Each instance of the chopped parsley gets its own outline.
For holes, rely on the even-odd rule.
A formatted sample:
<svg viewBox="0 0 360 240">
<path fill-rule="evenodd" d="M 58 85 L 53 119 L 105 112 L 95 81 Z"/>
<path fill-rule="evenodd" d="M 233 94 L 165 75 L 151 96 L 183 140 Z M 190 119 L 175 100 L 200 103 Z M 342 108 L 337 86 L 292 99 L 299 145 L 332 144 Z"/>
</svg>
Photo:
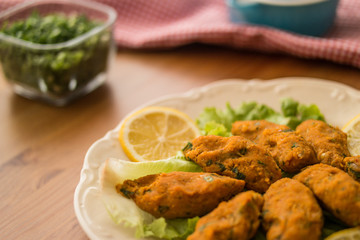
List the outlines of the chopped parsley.
<svg viewBox="0 0 360 240">
<path fill-rule="evenodd" d="M 37 47 L 33 47 L 5 40 L 0 42 L 0 60 L 5 77 L 11 82 L 26 88 L 30 91 L 54 97 L 65 97 L 73 92 L 86 86 L 91 81 L 106 70 L 111 44 L 111 32 L 108 28 L 96 34 L 92 35 L 76 44 L 70 46 L 57 48 L 51 48 L 52 44 L 60 44 L 66 42 L 82 35 L 101 25 L 101 22 L 97 22 L 90 19 L 84 15 L 74 15 L 68 16 L 58 13 L 54 13 L 46 15 L 41 15 L 37 12 L 33 12 L 31 15 L 24 19 L 17 20 L 13 22 L 5 22 L 0 28 L 0 34 L 20 39 L 30 43 L 42 44 L 50 49 L 42 49 Z"/>
</svg>

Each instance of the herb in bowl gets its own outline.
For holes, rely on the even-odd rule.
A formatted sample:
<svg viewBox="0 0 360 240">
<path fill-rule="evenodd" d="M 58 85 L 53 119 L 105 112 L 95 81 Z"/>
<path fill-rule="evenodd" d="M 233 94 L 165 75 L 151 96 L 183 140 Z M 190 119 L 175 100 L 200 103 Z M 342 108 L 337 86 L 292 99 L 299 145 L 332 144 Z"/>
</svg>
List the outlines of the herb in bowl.
<svg viewBox="0 0 360 240">
<path fill-rule="evenodd" d="M 92 30 L 103 25 L 103 22 L 92 20 L 85 15 L 76 14 L 70 15 L 66 15 L 62 13 L 51 13 L 46 15 L 42 15 L 35 11 L 26 18 L 10 22 L 4 22 L 0 29 L 0 60 L 5 78 L 13 84 L 21 87 L 29 97 L 34 97 L 38 96 L 57 105 L 64 105 L 69 99 L 83 91 L 89 91 L 93 89 L 86 90 L 86 88 L 94 88 L 90 83 L 106 73 L 110 51 L 112 47 L 112 42 L 111 29 L 103 27 L 100 31 L 90 32 Z"/>
<path fill-rule="evenodd" d="M 1 32 L 7 35 L 11 36 L 34 43 L 45 44 L 53 44 L 65 42 L 81 35 L 100 25 L 99 23 L 90 20 L 84 15 L 73 15 L 69 16 L 59 13 L 42 16 L 35 10 L 27 19 L 15 21 L 16 22 L 10 23 L 6 22 L 2 27 Z"/>
</svg>

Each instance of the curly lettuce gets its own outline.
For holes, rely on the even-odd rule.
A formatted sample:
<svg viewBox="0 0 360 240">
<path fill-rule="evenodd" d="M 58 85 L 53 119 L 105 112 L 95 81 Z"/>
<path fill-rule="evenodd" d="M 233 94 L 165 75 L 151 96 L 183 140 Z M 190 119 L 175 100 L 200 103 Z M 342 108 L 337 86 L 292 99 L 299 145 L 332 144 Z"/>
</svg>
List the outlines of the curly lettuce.
<svg viewBox="0 0 360 240">
<path fill-rule="evenodd" d="M 244 102 L 236 108 L 232 107 L 228 102 L 223 110 L 221 109 L 213 107 L 206 107 L 196 120 L 196 122 L 201 131 L 202 135 L 208 135 L 231 136 L 231 127 L 233 122 L 241 120 L 260 120 L 262 119 L 279 124 L 286 125 L 293 129 L 294 129 L 302 122 L 308 119 L 315 119 L 325 121 L 325 117 L 320 111 L 318 107 L 314 104 L 306 105 L 298 102 L 291 98 L 283 98 L 281 101 L 281 111 L 279 112 L 264 104 L 261 104 L 253 101 L 249 102 Z"/>
</svg>

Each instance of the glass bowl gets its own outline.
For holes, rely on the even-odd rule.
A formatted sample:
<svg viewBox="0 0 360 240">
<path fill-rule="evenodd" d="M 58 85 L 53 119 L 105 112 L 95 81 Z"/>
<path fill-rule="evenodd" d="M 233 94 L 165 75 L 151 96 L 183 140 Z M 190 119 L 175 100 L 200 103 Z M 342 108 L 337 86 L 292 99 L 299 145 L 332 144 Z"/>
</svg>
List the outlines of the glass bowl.
<svg viewBox="0 0 360 240">
<path fill-rule="evenodd" d="M 319 37 L 325 35 L 332 25 L 333 25 L 339 0 L 225 0 L 227 4 L 231 21 L 235 23 L 247 23 L 268 26 L 280 29 L 299 34 Z"/>
<path fill-rule="evenodd" d="M 5 11 L 0 14 L 0 27 L 4 24 L 10 24 L 15 21 L 28 18 L 35 11 L 41 16 L 54 13 L 59 13 L 67 15 L 66 16 L 75 14 L 84 15 L 90 20 L 99 23 L 96 27 L 81 35 L 65 42 L 53 44 L 41 44 L 29 42 L 0 32 L 0 69 L 3 76 L 10 84 L 13 88 L 14 92 L 26 98 L 42 100 L 48 103 L 58 106 L 64 106 L 77 97 L 84 95 L 92 91 L 101 85 L 106 79 L 109 65 L 112 60 L 116 48 L 113 37 L 113 26 L 117 16 L 116 11 L 108 6 L 90 1 L 50 0 L 42 1 L 27 1 Z"/>
</svg>

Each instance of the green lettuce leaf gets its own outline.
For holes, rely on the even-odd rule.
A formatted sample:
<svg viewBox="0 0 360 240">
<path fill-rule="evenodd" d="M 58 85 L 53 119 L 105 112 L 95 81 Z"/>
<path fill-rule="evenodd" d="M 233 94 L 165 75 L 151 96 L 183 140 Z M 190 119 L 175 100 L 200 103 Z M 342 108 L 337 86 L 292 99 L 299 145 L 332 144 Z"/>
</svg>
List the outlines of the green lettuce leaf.
<svg viewBox="0 0 360 240">
<path fill-rule="evenodd" d="M 289 126 L 291 129 L 295 129 L 300 123 L 308 119 L 315 119 L 325 121 L 324 115 L 322 114 L 317 106 L 313 104 L 308 105 L 302 104 L 291 98 L 283 98 L 281 101 L 281 112 L 276 111 L 267 105 L 258 103 L 253 101 L 249 102 L 244 102 L 234 109 L 228 102 L 226 105 L 225 109 L 221 109 L 213 107 L 206 107 L 196 120 L 196 122 L 201 131 L 202 135 L 208 135 L 231 136 L 231 129 L 233 122 L 241 120 L 259 120 L 263 119 L 275 123 Z"/>
<path fill-rule="evenodd" d="M 163 218 L 159 218 L 155 220 L 150 224 L 144 226 L 143 231 L 138 231 L 136 237 L 158 237 L 164 239 L 185 239 L 191 234 L 192 234 L 195 229 L 196 224 L 199 218 L 200 217 L 193 217 L 195 218 L 179 219 L 167 220 Z"/>
<path fill-rule="evenodd" d="M 161 218 L 156 218 L 141 209 L 131 200 L 124 197 L 116 192 L 115 186 L 128 179 L 135 179 L 143 176 L 165 172 L 179 171 L 196 172 L 200 172 L 201 168 L 194 163 L 186 160 L 181 152 L 177 156 L 169 159 L 147 162 L 132 162 L 124 160 L 114 159 L 109 159 L 100 167 L 99 174 L 101 190 L 101 198 L 108 213 L 116 224 L 121 224 L 126 227 L 130 227 L 135 228 L 137 237 L 144 237 L 153 236 L 168 239 L 185 239 L 192 232 L 197 221 L 197 218 L 189 219 L 166 220 Z"/>
<path fill-rule="evenodd" d="M 292 117 L 297 116 L 298 112 L 298 110 L 299 102 L 298 102 L 291 98 L 285 98 L 281 100 L 281 108 L 282 112 L 285 117 Z"/>
<path fill-rule="evenodd" d="M 325 118 L 323 114 L 322 114 L 317 106 L 313 104 L 307 105 L 300 104 L 298 108 L 298 111 L 300 116 L 300 120 L 303 121 L 304 121 L 308 119 L 313 119 L 325 121 Z"/>
<path fill-rule="evenodd" d="M 201 131 L 202 135 L 215 135 L 219 136 L 228 137 L 231 135 L 228 129 L 222 124 L 218 123 L 214 121 L 209 121 L 211 122 L 207 122 L 204 126 L 204 129 Z"/>
<path fill-rule="evenodd" d="M 198 118 L 196 120 L 197 125 L 198 125 L 201 130 L 205 131 L 205 126 L 210 122 L 216 123 L 220 125 L 223 125 L 227 131 L 231 128 L 232 124 L 236 119 L 237 118 L 235 110 L 227 103 L 225 109 L 218 109 L 214 107 L 209 107 L 205 108 Z M 218 125 L 214 125 L 215 127 L 219 127 Z"/>
<path fill-rule="evenodd" d="M 255 102 L 251 102 L 247 103 L 245 102 L 237 109 L 236 110 L 237 116 L 236 120 L 253 120 L 268 119 L 268 118 L 278 114 L 271 108 L 263 104 L 259 104 Z"/>
<path fill-rule="evenodd" d="M 285 98 L 281 100 L 281 106 L 282 114 L 287 117 L 290 121 L 285 125 L 287 125 L 291 128 L 294 129 L 302 122 L 309 119 L 313 119 L 318 120 L 325 121 L 325 118 L 318 107 L 314 104 L 310 104 L 308 105 L 302 104 L 296 101 L 291 98 Z"/>
</svg>

